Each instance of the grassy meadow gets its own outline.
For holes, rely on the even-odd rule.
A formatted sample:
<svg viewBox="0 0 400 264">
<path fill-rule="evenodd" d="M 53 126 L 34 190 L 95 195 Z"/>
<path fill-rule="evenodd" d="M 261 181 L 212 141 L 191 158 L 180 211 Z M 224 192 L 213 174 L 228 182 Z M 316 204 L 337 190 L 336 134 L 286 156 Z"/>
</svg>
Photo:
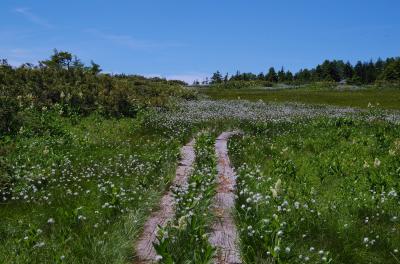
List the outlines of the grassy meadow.
<svg viewBox="0 0 400 264">
<path fill-rule="evenodd" d="M 216 251 L 208 241 L 212 214 L 210 203 L 215 194 L 216 162 L 214 144 L 217 134 L 226 130 L 241 129 L 245 136 L 232 139 L 230 143 L 230 155 L 238 175 L 236 210 L 236 224 L 240 233 L 240 249 L 244 263 L 398 263 L 400 246 L 399 231 L 400 128 L 397 120 L 375 107 L 362 114 L 346 109 L 323 107 L 265 104 L 261 102 L 193 100 L 180 102 L 168 109 L 149 109 L 141 112 L 134 118 L 107 118 L 95 113 L 85 117 L 73 116 L 65 117 L 55 107 L 32 112 L 31 123 L 26 123 L 15 136 L 2 137 L 1 146 L 0 263 L 131 263 L 135 258 L 133 247 L 144 223 L 169 185 L 174 175 L 179 156 L 179 148 L 192 137 L 196 138 L 195 151 L 197 155 L 193 172 L 187 189 L 175 190 L 176 216 L 171 223 L 159 230 L 156 248 L 161 263 L 209 263 Z"/>
<path fill-rule="evenodd" d="M 372 123 L 344 118 L 330 119 L 320 118 L 307 122 L 302 121 L 278 124 L 260 124 L 249 130 L 243 138 L 238 137 L 230 143 L 230 153 L 238 173 L 237 225 L 240 229 L 240 236 L 242 255 L 245 263 L 398 263 L 398 254 L 400 243 L 400 202 L 398 197 L 400 173 L 400 126 L 377 121 Z"/>
<path fill-rule="evenodd" d="M 219 99 L 234 100 L 240 99 L 254 101 L 262 100 L 266 102 L 295 102 L 307 104 L 314 104 L 318 105 L 322 104 L 346 107 L 367 108 L 369 103 L 376 105 L 377 104 L 384 109 L 389 109 L 400 110 L 400 89 L 366 89 L 350 90 L 312 89 L 306 88 L 284 89 L 271 89 L 259 88 L 237 89 L 217 89 L 199 88 L 198 90 L 200 94 L 206 95 L 212 99 L 219 100 Z"/>
<path fill-rule="evenodd" d="M 244 263 L 400 263 L 400 125 L 400 105 L 400 89 L 367 89 L 345 90 L 303 88 L 272 90 L 253 88 L 231 89 L 187 89 L 178 81 L 133 76 L 100 74 L 95 64 L 87 68 L 77 63 L 71 69 L 59 61 L 71 62 L 69 54 L 56 52 L 46 66 L 14 68 L 4 63 L 0 66 L 0 149 L 0 263 L 135 263 L 135 245 L 149 216 L 158 208 L 160 198 L 170 188 L 180 156 L 180 148 L 194 137 L 196 158 L 187 186 L 173 188 L 175 203 L 175 215 L 168 224 L 159 227 L 154 247 L 159 263 L 211 263 L 219 250 L 210 243 L 211 227 L 217 216 L 212 204 L 217 191 L 217 160 L 214 143 L 222 131 L 241 130 L 244 134 L 229 140 L 229 154 L 237 174 L 237 185 L 234 215 L 239 235 L 240 255 Z M 284 102 L 297 102 L 303 104 L 288 104 Z"/>
<path fill-rule="evenodd" d="M 1 156 L 0 229 L 0 263 L 127 263 L 132 257 L 132 246 L 145 219 L 174 175 L 180 145 L 185 141 L 188 135 L 182 134 L 169 134 L 162 131 L 146 132 L 140 127 L 140 121 L 129 118 L 117 119 L 107 119 L 95 115 L 78 119 L 61 117 L 51 111 L 44 111 L 40 115 L 47 123 L 41 134 L 32 134 L 31 130 L 24 131 L 12 139 L 8 138 L 2 141 Z"/>
</svg>

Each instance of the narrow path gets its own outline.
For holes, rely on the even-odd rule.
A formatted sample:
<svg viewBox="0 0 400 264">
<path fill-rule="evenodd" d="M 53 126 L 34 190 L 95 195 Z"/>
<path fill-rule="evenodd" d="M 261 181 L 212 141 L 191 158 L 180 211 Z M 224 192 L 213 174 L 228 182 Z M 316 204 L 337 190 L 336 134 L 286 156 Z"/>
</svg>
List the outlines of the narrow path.
<svg viewBox="0 0 400 264">
<path fill-rule="evenodd" d="M 159 205 L 159 210 L 153 213 L 145 223 L 143 232 L 138 241 L 135 247 L 136 255 L 135 263 L 153 263 L 157 262 L 157 255 L 153 245 L 156 240 L 156 234 L 158 226 L 164 226 L 169 220 L 173 219 L 175 214 L 174 201 L 172 190 L 170 187 L 170 190 L 163 196 Z M 181 188 L 187 186 L 188 182 L 188 178 L 192 171 L 195 158 L 195 153 L 194 149 L 195 141 L 193 138 L 190 142 L 181 148 L 181 161 L 180 161 L 176 171 L 176 175 L 171 187 L 175 187 Z"/>
<path fill-rule="evenodd" d="M 212 232 L 209 239 L 210 243 L 217 249 L 217 253 L 214 262 L 218 264 L 230 264 L 241 263 L 240 252 L 238 246 L 238 236 L 232 213 L 234 208 L 235 198 L 236 176 L 231 166 L 228 154 L 227 141 L 230 137 L 239 133 L 237 132 L 224 132 L 217 138 L 215 147 L 218 158 L 218 182 L 217 193 L 213 202 L 213 208 L 216 219 L 212 226 Z"/>
</svg>

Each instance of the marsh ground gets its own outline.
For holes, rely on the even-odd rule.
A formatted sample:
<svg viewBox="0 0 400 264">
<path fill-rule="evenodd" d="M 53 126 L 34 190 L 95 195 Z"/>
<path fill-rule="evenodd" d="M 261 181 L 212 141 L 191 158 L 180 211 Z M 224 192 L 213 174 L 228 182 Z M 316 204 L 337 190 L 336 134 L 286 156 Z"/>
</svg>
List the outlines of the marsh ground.
<svg viewBox="0 0 400 264">
<path fill-rule="evenodd" d="M 239 100 L 237 99 L 255 101 L 262 100 L 266 102 L 295 102 L 309 104 L 315 104 L 319 105 L 324 104 L 346 107 L 367 108 L 369 103 L 374 105 L 379 104 L 382 109 L 391 109 L 400 110 L 400 89 L 367 89 L 345 90 L 310 89 L 306 88 L 286 89 L 267 89 L 263 88 L 241 89 L 218 89 L 200 88 L 198 89 L 199 93 L 209 96 L 212 99 Z"/>
<path fill-rule="evenodd" d="M 204 263 L 212 258 L 214 251 L 207 238 L 213 216 L 209 206 L 215 191 L 215 170 L 214 141 L 219 132 L 239 128 L 245 132 L 245 136 L 236 138 L 230 144 L 230 153 L 239 176 L 236 206 L 237 223 L 241 239 L 242 258 L 249 263 L 302 263 L 306 261 L 340 263 L 396 263 L 400 246 L 398 238 L 399 222 L 400 137 L 398 121 L 400 116 L 395 112 L 382 112 L 376 107 L 361 113 L 353 108 L 255 102 L 239 100 L 196 100 L 180 102 L 170 109 L 156 109 L 143 112 L 135 118 L 110 119 L 95 115 L 84 117 L 63 117 L 51 109 L 45 109 L 37 115 L 40 122 L 25 127 L 14 137 L 3 137 L 1 144 L 1 192 L 0 261 L 6 263 L 130 263 L 134 256 L 133 246 L 147 217 L 157 206 L 158 200 L 169 186 L 179 158 L 179 148 L 200 131 L 204 132 L 198 139 L 195 172 L 189 180 L 189 190 L 175 190 L 178 205 L 175 219 L 159 235 L 160 246 L 156 248 L 162 262 L 174 261 L 180 263 L 196 256 L 196 263 Z"/>
</svg>

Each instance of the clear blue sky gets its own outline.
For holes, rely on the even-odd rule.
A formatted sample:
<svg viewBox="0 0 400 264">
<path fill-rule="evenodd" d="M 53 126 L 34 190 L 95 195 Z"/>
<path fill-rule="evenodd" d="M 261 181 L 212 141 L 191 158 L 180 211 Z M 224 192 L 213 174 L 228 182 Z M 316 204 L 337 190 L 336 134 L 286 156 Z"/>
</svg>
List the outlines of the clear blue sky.
<svg viewBox="0 0 400 264">
<path fill-rule="evenodd" d="M 16 65 L 23 62 L 35 62 L 49 56 L 53 48 L 70 51 L 88 63 L 91 59 L 100 64 L 105 71 L 119 73 L 135 73 L 150 76 L 154 75 L 189 80 L 206 76 L 217 70 L 233 73 L 237 70 L 255 72 L 266 71 L 269 66 L 282 67 L 295 71 L 303 67 L 312 67 L 326 59 L 342 59 L 351 61 L 375 59 L 379 57 L 400 56 L 400 0 L 329 0 L 299 0 L 295 1 L 245 0 L 144 0 L 140 1 L 117 0 L 113 1 L 99 0 L 71 0 L 65 1 L 43 0 L 0 0 L 0 58 L 7 58 L 9 62 Z"/>
</svg>

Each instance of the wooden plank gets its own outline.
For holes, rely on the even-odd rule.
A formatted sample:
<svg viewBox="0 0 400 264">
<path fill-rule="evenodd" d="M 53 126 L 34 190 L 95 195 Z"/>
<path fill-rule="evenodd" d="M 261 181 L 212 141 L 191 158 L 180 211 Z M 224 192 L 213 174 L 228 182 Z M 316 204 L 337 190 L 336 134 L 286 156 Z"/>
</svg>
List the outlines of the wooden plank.
<svg viewBox="0 0 400 264">
<path fill-rule="evenodd" d="M 239 132 L 224 132 L 217 138 L 215 146 L 216 152 L 218 159 L 218 163 L 217 167 L 218 171 L 218 182 L 217 193 L 212 204 L 216 219 L 212 225 L 212 232 L 209 239 L 210 243 L 218 250 L 214 259 L 214 263 L 223 264 L 233 264 L 242 263 L 238 244 L 238 236 L 236 227 L 233 218 L 233 214 L 235 199 L 236 176 L 233 169 L 230 164 L 228 153 L 227 142 L 230 137 L 238 133 Z"/>
<path fill-rule="evenodd" d="M 136 258 L 134 263 L 157 263 L 157 254 L 153 245 L 156 241 L 157 230 L 158 226 L 165 226 L 167 222 L 173 219 L 175 214 L 175 208 L 174 199 L 172 191 L 173 188 L 186 188 L 188 183 L 188 178 L 192 171 L 195 158 L 195 154 L 194 147 L 195 141 L 193 138 L 189 143 L 181 148 L 181 159 L 177 168 L 175 178 L 170 189 L 162 198 L 159 205 L 159 210 L 151 214 L 144 226 L 143 232 L 135 246 Z"/>
</svg>

